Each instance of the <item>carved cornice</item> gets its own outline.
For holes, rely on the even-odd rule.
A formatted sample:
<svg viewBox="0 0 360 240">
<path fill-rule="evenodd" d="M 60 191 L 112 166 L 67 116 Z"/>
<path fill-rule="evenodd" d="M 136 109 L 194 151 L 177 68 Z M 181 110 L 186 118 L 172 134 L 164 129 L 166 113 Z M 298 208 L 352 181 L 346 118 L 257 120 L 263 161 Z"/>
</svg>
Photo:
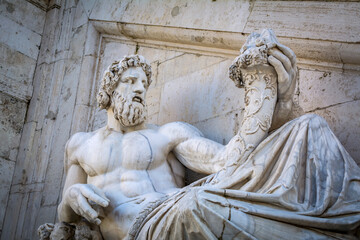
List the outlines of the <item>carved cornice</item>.
<svg viewBox="0 0 360 240">
<path fill-rule="evenodd" d="M 176 27 L 150 25 L 90 20 L 96 30 L 105 36 L 119 38 L 117 39 L 125 42 L 165 48 L 176 49 L 189 52 L 233 58 L 238 55 L 240 47 L 244 44 L 248 34 L 244 33 L 236 32 L 217 31 Z M 302 67 L 318 69 L 328 68 L 353 70 L 360 71 L 360 43 L 351 43 L 336 41 L 318 40 L 284 37 L 278 37 L 279 41 L 293 49 L 298 59 L 298 65 Z"/>
</svg>

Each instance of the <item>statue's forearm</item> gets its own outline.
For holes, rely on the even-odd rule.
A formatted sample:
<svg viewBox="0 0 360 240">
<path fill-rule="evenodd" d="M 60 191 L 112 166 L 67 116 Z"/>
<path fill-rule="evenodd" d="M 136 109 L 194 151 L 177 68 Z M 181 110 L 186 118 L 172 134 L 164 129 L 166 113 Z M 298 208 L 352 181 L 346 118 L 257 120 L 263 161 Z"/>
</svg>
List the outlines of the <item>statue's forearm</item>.
<svg viewBox="0 0 360 240">
<path fill-rule="evenodd" d="M 243 138 L 246 146 L 245 151 L 256 147 L 267 135 L 270 128 L 273 115 L 277 99 L 277 77 L 273 67 L 268 65 L 258 65 L 244 71 L 243 72 L 245 87 L 245 114 L 238 135 Z"/>
<path fill-rule="evenodd" d="M 225 151 L 220 155 L 223 155 L 222 160 L 226 162 L 225 166 L 236 165 L 241 164 L 241 161 L 246 159 L 247 157 L 254 149 L 267 135 L 270 128 L 275 106 L 277 99 L 277 76 L 273 67 L 267 64 L 260 64 L 242 70 L 242 75 L 245 88 L 245 111 L 239 132 L 231 140 L 226 146 Z"/>
<path fill-rule="evenodd" d="M 180 161 L 187 167 L 197 172 L 206 173 L 214 173 L 225 167 L 241 164 L 241 160 L 244 160 L 267 135 L 269 130 L 277 98 L 276 72 L 272 66 L 265 64 L 248 68 L 243 71 L 243 75 L 245 90 L 245 112 L 239 132 L 231 140 L 226 146 L 217 143 L 199 136 L 191 138 L 178 145 L 175 149 L 175 154 Z"/>
<path fill-rule="evenodd" d="M 76 184 L 85 184 L 87 176 L 83 169 L 77 164 L 73 164 L 69 166 L 68 167 L 67 172 L 67 176 L 65 182 L 62 197 L 62 199 L 58 207 L 58 217 L 60 221 L 65 222 L 75 222 L 80 219 L 80 216 L 74 212 L 69 203 L 68 192 L 69 188 L 75 185 Z"/>
</svg>

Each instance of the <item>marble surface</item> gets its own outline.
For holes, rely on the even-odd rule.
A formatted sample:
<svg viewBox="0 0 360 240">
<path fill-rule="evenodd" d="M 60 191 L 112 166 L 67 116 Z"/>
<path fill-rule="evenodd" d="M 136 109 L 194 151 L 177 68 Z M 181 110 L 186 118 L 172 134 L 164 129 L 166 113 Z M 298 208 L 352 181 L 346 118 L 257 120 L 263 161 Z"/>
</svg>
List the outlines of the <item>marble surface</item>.
<svg viewBox="0 0 360 240">
<path fill-rule="evenodd" d="M 66 144 L 65 155 L 66 180 L 62 200 L 58 208 L 61 223 L 54 225 L 43 225 L 38 229 L 43 239 L 56 239 L 64 232 L 73 232 L 74 236 L 82 236 L 86 239 L 99 239 L 99 231 L 104 239 L 212 239 L 225 238 L 272 239 L 286 238 L 290 233 L 294 239 L 356 238 L 359 223 L 360 169 L 335 137 L 324 120 L 316 115 L 305 115 L 286 124 L 268 136 L 272 121 L 277 119 L 273 114 L 290 114 L 297 75 L 296 58 L 292 50 L 279 43 L 271 30 L 265 30 L 260 34 L 252 33 L 229 69 L 230 77 L 238 87 L 245 87 L 245 111 L 238 133 L 225 145 L 206 139 L 198 129 L 184 122 L 174 122 L 159 126 L 145 124 L 146 112 L 146 92 L 151 82 L 151 67 L 142 56 L 134 55 L 124 57 L 121 61 L 113 62 L 105 72 L 98 93 L 99 106 L 107 111 L 107 125 L 93 132 L 74 134 Z M 184 166 L 192 170 L 209 175 L 184 188 Z"/>
</svg>

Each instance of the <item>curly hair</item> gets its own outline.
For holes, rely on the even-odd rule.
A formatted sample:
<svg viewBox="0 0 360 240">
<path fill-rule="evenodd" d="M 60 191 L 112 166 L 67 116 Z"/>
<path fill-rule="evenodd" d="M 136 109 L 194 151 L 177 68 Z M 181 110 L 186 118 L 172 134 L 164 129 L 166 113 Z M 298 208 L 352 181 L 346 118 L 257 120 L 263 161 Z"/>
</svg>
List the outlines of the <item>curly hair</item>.
<svg viewBox="0 0 360 240">
<path fill-rule="evenodd" d="M 118 83 L 121 77 L 122 73 L 131 67 L 141 67 L 146 75 L 148 82 L 147 86 L 151 85 L 151 76 L 152 74 L 151 67 L 143 56 L 139 55 L 127 55 L 129 56 L 124 56 L 122 60 L 118 61 L 114 61 L 107 69 L 104 73 L 104 75 L 101 81 L 99 90 L 97 95 L 97 99 L 98 105 L 101 109 L 108 109 L 111 103 L 110 98 Z"/>
<path fill-rule="evenodd" d="M 229 68 L 229 78 L 235 83 L 236 87 L 242 88 L 243 86 L 244 88 L 244 83 L 242 77 L 240 67 L 240 56 L 234 60 L 232 64 Z"/>
</svg>

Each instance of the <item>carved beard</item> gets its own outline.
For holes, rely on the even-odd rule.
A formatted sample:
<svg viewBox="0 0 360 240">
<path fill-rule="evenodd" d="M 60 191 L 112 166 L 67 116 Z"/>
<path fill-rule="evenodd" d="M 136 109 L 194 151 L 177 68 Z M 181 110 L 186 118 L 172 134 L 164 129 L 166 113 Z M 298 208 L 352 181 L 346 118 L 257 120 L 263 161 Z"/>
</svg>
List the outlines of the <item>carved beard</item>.
<svg viewBox="0 0 360 240">
<path fill-rule="evenodd" d="M 112 94 L 112 99 L 114 106 L 114 115 L 115 119 L 119 121 L 122 126 L 127 127 L 134 126 L 138 125 L 142 123 L 146 120 L 146 111 L 145 102 L 141 103 L 135 102 L 132 100 L 132 96 L 125 96 L 123 95 L 119 92 L 114 91 L 113 96 Z"/>
</svg>

